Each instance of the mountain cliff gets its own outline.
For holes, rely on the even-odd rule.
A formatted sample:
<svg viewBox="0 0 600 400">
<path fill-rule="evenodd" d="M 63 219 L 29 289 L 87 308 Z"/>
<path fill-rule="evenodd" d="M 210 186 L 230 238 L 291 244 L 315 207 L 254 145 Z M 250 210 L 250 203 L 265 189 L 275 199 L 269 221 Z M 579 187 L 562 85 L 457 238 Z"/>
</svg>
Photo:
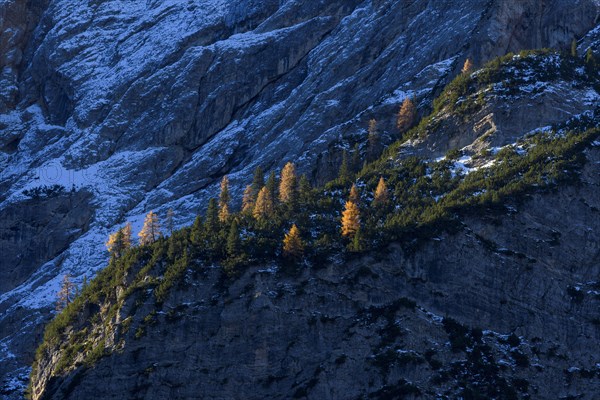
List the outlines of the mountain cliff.
<svg viewBox="0 0 600 400">
<path fill-rule="evenodd" d="M 234 3 L 222 1 L 114 1 L 94 2 L 1 0 L 0 5 L 0 222 L 0 309 L 1 387 L 3 395 L 18 397 L 44 323 L 48 321 L 62 275 L 69 272 L 79 283 L 105 266 L 108 257 L 103 244 L 109 233 L 128 220 L 139 230 L 146 211 L 174 209 L 179 227 L 191 223 L 226 174 L 230 177 L 234 197 L 239 198 L 256 165 L 272 170 L 293 159 L 314 183 L 322 184 L 335 176 L 343 148 L 366 141 L 368 120 L 378 119 L 384 146 L 398 138 L 393 116 L 406 96 L 414 97 L 423 116 L 435 107 L 432 101 L 457 74 L 467 56 L 480 66 L 490 59 L 514 51 L 546 47 L 565 49 L 577 37 L 581 54 L 590 48 L 598 52 L 597 1 L 529 0 L 516 4 L 491 0 L 456 3 L 451 1 L 246 1 Z M 436 158 L 451 149 L 472 145 L 466 152 L 507 145 L 534 129 L 561 123 L 597 107 L 597 89 L 580 77 L 550 79 L 544 88 L 520 78 L 521 96 L 499 93 L 465 123 L 460 119 L 444 119 L 442 129 L 415 137 L 399 154 Z"/>
<path fill-rule="evenodd" d="M 386 150 L 381 158 L 365 165 L 356 176 L 365 237 L 362 249 L 324 238 L 335 237 L 345 185 L 341 177 L 299 199 L 293 211 L 282 205 L 268 221 L 242 214 L 236 215 L 243 232 L 236 250 L 248 261 L 232 266 L 229 243 L 225 260 L 219 253 L 220 232 L 231 232 L 228 223 L 213 229 L 209 210 L 202 229 L 199 223 L 116 258 L 46 330 L 34 364 L 30 392 L 34 399 L 88 398 L 316 398 L 593 398 L 598 391 L 599 355 L 592 349 L 598 338 L 600 234 L 600 137 L 599 76 L 579 59 L 551 51 L 513 53 L 490 62 L 480 71 L 463 73 L 453 80 L 433 103 L 433 112 Z M 557 96 L 581 92 L 570 104 L 582 112 L 562 114 L 563 120 L 536 130 L 524 123 L 520 134 L 500 116 L 503 108 L 528 102 L 536 116 Z M 291 265 L 282 258 L 276 236 L 293 221 L 305 232 L 305 262 Z M 370 201 L 377 176 L 387 179 L 394 208 L 379 208 Z M 479 125 L 485 119 L 489 127 L 475 136 L 464 126 Z M 448 142 L 455 142 L 442 158 L 436 155 Z"/>
</svg>

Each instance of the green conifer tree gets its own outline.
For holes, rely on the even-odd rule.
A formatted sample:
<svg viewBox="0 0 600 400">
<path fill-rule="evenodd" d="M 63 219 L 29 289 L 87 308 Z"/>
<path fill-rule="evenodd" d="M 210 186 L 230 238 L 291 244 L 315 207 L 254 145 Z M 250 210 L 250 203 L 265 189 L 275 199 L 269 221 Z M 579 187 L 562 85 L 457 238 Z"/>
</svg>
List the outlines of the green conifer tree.
<svg viewBox="0 0 600 400">
<path fill-rule="evenodd" d="M 348 159 L 348 155 L 346 150 L 344 150 L 342 154 L 342 159 L 338 175 L 338 180 L 339 180 L 341 184 L 346 184 L 351 181 L 351 177 Z"/>
<path fill-rule="evenodd" d="M 312 202 L 312 188 L 310 182 L 306 176 L 307 175 L 301 175 L 298 186 L 298 195 L 300 202 L 304 204 L 308 204 Z"/>
<path fill-rule="evenodd" d="M 357 253 L 365 250 L 365 246 L 363 237 L 360 226 L 359 226 L 351 241 L 348 246 L 349 251 Z"/>
<path fill-rule="evenodd" d="M 259 166 L 255 169 L 253 179 L 251 186 L 252 190 L 252 198 L 253 202 L 256 201 L 258 194 L 264 185 L 264 173 L 263 169 Z"/>
<path fill-rule="evenodd" d="M 239 229 L 237 219 L 234 219 L 231 224 L 227 239 L 227 243 L 226 248 L 228 257 L 232 258 L 240 255 L 241 243 Z"/>
<path fill-rule="evenodd" d="M 270 173 L 268 178 L 264 186 L 268 189 L 268 193 L 270 194 L 270 200 L 273 205 L 277 204 L 277 187 L 278 183 L 275 172 L 273 169 Z"/>
<path fill-rule="evenodd" d="M 209 201 L 206 213 L 204 224 L 204 228 L 205 232 L 209 235 L 216 235 L 219 229 L 219 212 L 217 202 L 213 197 Z"/>
</svg>

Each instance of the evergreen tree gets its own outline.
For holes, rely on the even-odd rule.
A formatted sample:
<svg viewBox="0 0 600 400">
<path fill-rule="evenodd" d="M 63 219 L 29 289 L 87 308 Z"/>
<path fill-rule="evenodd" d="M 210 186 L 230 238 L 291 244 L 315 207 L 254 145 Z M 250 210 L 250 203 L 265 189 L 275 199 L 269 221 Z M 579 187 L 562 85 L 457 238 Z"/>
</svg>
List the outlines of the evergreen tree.
<svg viewBox="0 0 600 400">
<path fill-rule="evenodd" d="M 574 38 L 571 44 L 571 51 L 570 53 L 573 58 L 577 58 L 578 57 L 577 44 L 577 40 L 575 39 Z"/>
<path fill-rule="evenodd" d="M 195 219 L 191 229 L 190 236 L 190 240 L 192 244 L 193 245 L 197 247 L 201 246 L 204 238 L 203 231 L 203 224 L 202 219 L 200 215 L 198 215 Z"/>
<path fill-rule="evenodd" d="M 285 257 L 297 259 L 302 259 L 304 252 L 304 244 L 301 238 L 299 229 L 294 223 L 291 228 L 287 234 L 285 234 L 283 242 L 283 253 Z"/>
<path fill-rule="evenodd" d="M 229 194 L 229 182 L 228 177 L 226 174 L 222 179 L 220 187 L 219 206 L 219 219 L 222 223 L 228 220 L 230 215 L 229 210 L 230 195 Z"/>
<path fill-rule="evenodd" d="M 472 72 L 474 67 L 474 65 L 470 58 L 469 60 L 469 58 L 466 59 L 461 72 L 464 74 L 468 74 Z"/>
<path fill-rule="evenodd" d="M 350 201 L 357 205 L 360 203 L 360 197 L 359 193 L 355 184 L 353 184 L 350 190 L 349 198 L 349 202 Z"/>
<path fill-rule="evenodd" d="M 406 131 L 411 128 L 414 123 L 416 114 L 416 108 L 413 101 L 407 97 L 403 102 L 398 113 L 397 117 L 396 126 L 398 130 L 402 133 Z"/>
<path fill-rule="evenodd" d="M 255 169 L 253 179 L 252 186 L 251 184 L 252 190 L 252 201 L 256 201 L 258 194 L 264 185 L 264 172 L 263 170 L 260 166 Z"/>
<path fill-rule="evenodd" d="M 292 162 L 288 162 L 284 167 L 282 171 L 279 189 L 279 199 L 282 203 L 287 204 L 294 204 L 297 198 L 297 179 L 295 171 L 295 167 Z"/>
<path fill-rule="evenodd" d="M 112 257 L 117 258 L 121 257 L 127 249 L 131 248 L 132 242 L 132 227 L 129 221 L 125 226 L 121 228 L 116 232 L 110 235 L 107 242 L 105 243 L 108 250 Z"/>
<path fill-rule="evenodd" d="M 342 161 L 339 169 L 338 178 L 341 184 L 345 184 L 351 180 L 351 176 L 348 163 L 348 158 L 347 151 L 343 149 L 342 157 Z"/>
<path fill-rule="evenodd" d="M 146 216 L 142 230 L 138 233 L 140 245 L 144 245 L 152 243 L 156 241 L 161 235 L 159 220 L 157 215 L 151 210 Z"/>
<path fill-rule="evenodd" d="M 381 176 L 374 194 L 373 206 L 382 206 L 388 204 L 389 200 L 389 193 L 387 187 L 387 186 L 383 177 L 382 178 Z"/>
<path fill-rule="evenodd" d="M 269 218 L 273 213 L 274 207 L 271 194 L 266 186 L 261 189 L 257 198 L 253 213 L 254 218 L 258 220 L 263 220 Z"/>
<path fill-rule="evenodd" d="M 345 209 L 342 214 L 342 221 L 341 219 L 342 226 L 341 233 L 342 231 L 342 236 L 346 237 L 353 238 L 357 231 L 360 227 L 360 213 L 359 209 L 357 205 L 351 201 L 347 201 L 345 205 Z"/>
<path fill-rule="evenodd" d="M 218 233 L 219 229 L 219 212 L 217 202 L 213 197 L 209 201 L 206 213 L 204 224 L 204 229 L 208 236 L 209 237 L 214 236 Z"/>
<path fill-rule="evenodd" d="M 170 262 L 175 262 L 187 248 L 187 238 L 183 231 L 178 231 L 170 235 L 168 239 L 168 246 L 167 255 Z"/>
<path fill-rule="evenodd" d="M 364 240 L 363 237 L 360 226 L 359 226 L 354 235 L 351 242 L 349 243 L 348 247 L 349 251 L 354 252 L 360 252 L 365 250 Z"/>
<path fill-rule="evenodd" d="M 216 259 L 220 257 L 225 249 L 225 238 L 221 228 L 221 224 L 219 218 L 219 211 L 216 199 L 211 198 L 208 204 L 204 222 L 203 233 L 206 245 L 204 249 L 209 259 Z"/>
<path fill-rule="evenodd" d="M 170 235 L 174 234 L 173 233 L 174 227 L 174 212 L 172 208 L 169 208 L 167 212 L 166 219 L 165 224 L 166 222 L 166 228 L 169 232 Z"/>
<path fill-rule="evenodd" d="M 227 243 L 226 248 L 228 257 L 232 258 L 240 255 L 241 245 L 240 235 L 239 230 L 237 219 L 234 219 L 231 224 L 227 239 Z"/>
<path fill-rule="evenodd" d="M 270 200 L 274 207 L 277 202 L 277 180 L 276 175 L 274 170 L 273 169 L 270 173 L 268 178 L 264 186 L 268 189 L 268 193 L 270 194 Z"/>
<path fill-rule="evenodd" d="M 377 157 L 380 139 L 379 134 L 378 128 L 378 124 L 376 119 L 372 119 L 369 121 L 368 132 L 368 156 L 369 160 L 373 160 Z"/>
<path fill-rule="evenodd" d="M 301 202 L 305 204 L 309 203 L 311 201 L 312 197 L 312 188 L 310 183 L 308 179 L 305 175 L 302 175 L 299 181 L 298 190 L 298 196 Z"/>
<path fill-rule="evenodd" d="M 64 275 L 60 290 L 57 294 L 56 310 L 60 312 L 70 304 L 74 297 L 76 292 L 76 287 L 74 283 L 72 283 L 70 274 Z"/>
<path fill-rule="evenodd" d="M 242 213 L 247 214 L 251 214 L 254 207 L 255 200 L 253 194 L 253 189 L 251 185 L 248 185 L 244 191 L 242 202 Z"/>
</svg>

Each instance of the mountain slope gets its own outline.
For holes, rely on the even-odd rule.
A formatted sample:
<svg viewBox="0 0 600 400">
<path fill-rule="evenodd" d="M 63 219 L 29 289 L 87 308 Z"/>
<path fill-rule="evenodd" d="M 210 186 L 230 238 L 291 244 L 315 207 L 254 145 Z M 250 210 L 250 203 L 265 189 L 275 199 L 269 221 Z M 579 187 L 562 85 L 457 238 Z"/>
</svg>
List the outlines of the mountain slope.
<svg viewBox="0 0 600 400">
<path fill-rule="evenodd" d="M 364 140 L 368 119 L 377 118 L 388 142 L 399 134 L 394 131 L 392 115 L 406 95 L 415 95 L 424 110 L 435 94 L 456 74 L 467 55 L 479 65 L 494 56 L 525 48 L 566 47 L 574 37 L 581 37 L 594 27 L 598 6 L 596 1 L 526 0 L 517 7 L 501 1 L 452 2 L 346 1 L 248 1 L 233 3 L 221 1 L 118 1 L 92 2 L 3 0 L 1 13 L 0 176 L 0 243 L 4 256 L 0 261 L 0 342 L 4 393 L 13 393 L 14 383 L 26 375 L 35 343 L 52 305 L 62 274 L 69 272 L 80 282 L 104 266 L 107 258 L 103 243 L 109 232 L 130 219 L 138 229 L 146 210 L 175 208 L 179 226 L 191 222 L 199 209 L 214 194 L 219 177 L 229 173 L 237 198 L 255 166 L 273 169 L 292 158 L 317 182 L 325 182 L 334 175 L 341 156 L 340 145 Z M 530 124 L 550 124 L 556 106 L 545 109 L 543 118 Z M 39 186 L 61 184 L 64 188 L 31 196 Z M 579 114 L 591 106 L 578 103 L 565 112 Z"/>
<path fill-rule="evenodd" d="M 544 87 L 538 94 L 569 86 L 593 92 L 600 82 L 596 71 L 583 71 L 579 60 L 546 51 L 506 56 L 471 74 L 460 75 L 436 98 L 434 112 L 405 136 L 413 140 L 398 142 L 358 173 L 365 232 L 371 232 L 378 248 L 361 256 L 348 253 L 334 241 L 327 253 L 321 245 L 322 231 L 306 234 L 308 263 L 289 269 L 277 256 L 277 245 L 262 256 L 249 255 L 262 262 L 241 270 L 240 278 L 227 279 L 220 263 L 210 263 L 209 248 L 196 248 L 191 227 L 150 246 L 136 248 L 102 272 L 84 291 L 83 296 L 50 325 L 38 353 L 31 382 L 33 398 L 83 398 L 95 395 L 114 398 L 290 398 L 337 398 L 444 397 L 524 398 L 575 397 L 592 399 L 599 389 L 597 382 L 599 357 L 592 349 L 598 338 L 598 282 L 600 254 L 600 162 L 599 103 L 581 99 L 584 112 L 545 129 L 500 134 L 499 128 L 473 138 L 470 131 L 449 133 L 458 119 L 463 125 L 532 96 L 523 75 Z M 322 189 L 311 211 L 333 203 L 328 215 L 313 214 L 322 230 L 339 218 L 340 201 L 346 196 L 338 179 Z M 385 225 L 371 219 L 380 212 L 368 209 L 370 193 L 378 176 L 387 177 L 395 206 L 384 214 Z M 423 159 L 420 164 L 407 153 L 423 152 L 442 133 L 462 143 L 442 160 Z M 248 243 L 258 243 L 279 228 L 262 232 L 240 217 Z M 288 218 L 307 232 L 313 220 L 292 213 Z"/>
</svg>

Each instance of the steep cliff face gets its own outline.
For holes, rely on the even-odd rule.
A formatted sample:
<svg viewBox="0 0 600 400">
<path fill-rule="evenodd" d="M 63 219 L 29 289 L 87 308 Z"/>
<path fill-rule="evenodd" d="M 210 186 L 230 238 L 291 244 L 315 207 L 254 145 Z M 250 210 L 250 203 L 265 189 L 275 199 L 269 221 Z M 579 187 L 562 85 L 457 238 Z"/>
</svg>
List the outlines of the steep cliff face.
<svg viewBox="0 0 600 400">
<path fill-rule="evenodd" d="M 102 243 L 110 231 L 128 219 L 138 228 L 145 211 L 175 208 L 178 224 L 189 223 L 215 189 L 215 181 L 229 173 L 236 196 L 257 164 L 271 169 L 292 158 L 302 165 L 302 169 L 319 182 L 329 178 L 339 157 L 336 145 L 365 140 L 367 120 L 378 117 L 385 137 L 394 138 L 393 114 L 406 95 L 415 95 L 424 109 L 435 94 L 457 72 L 467 55 L 480 64 L 492 57 L 524 48 L 563 47 L 593 29 L 599 6 L 596 1 L 530 0 L 513 7 L 502 1 L 453 2 L 397 1 L 247 1 L 234 3 L 223 1 L 158 2 L 136 1 L 74 2 L 65 0 L 43 1 L 4 0 L 0 4 L 0 32 L 0 215 L 14 216 L 31 207 L 42 212 L 27 213 L 27 228 L 2 218 L 0 243 L 11 248 L 0 261 L 0 311 L 0 348 L 6 350 L 0 370 L 7 396 L 16 378 L 26 373 L 39 325 L 50 316 L 46 311 L 63 273 L 69 272 L 80 280 L 96 271 L 107 261 Z M 57 224 L 63 205 L 25 195 L 25 191 L 52 184 L 61 184 L 83 209 L 69 212 Z M 551 123 L 560 104 L 550 103 L 532 121 L 524 113 L 522 120 L 533 128 Z M 54 238 L 47 249 L 28 250 L 41 234 Z M 581 102 L 564 112 L 578 114 L 591 107 Z"/>
</svg>

